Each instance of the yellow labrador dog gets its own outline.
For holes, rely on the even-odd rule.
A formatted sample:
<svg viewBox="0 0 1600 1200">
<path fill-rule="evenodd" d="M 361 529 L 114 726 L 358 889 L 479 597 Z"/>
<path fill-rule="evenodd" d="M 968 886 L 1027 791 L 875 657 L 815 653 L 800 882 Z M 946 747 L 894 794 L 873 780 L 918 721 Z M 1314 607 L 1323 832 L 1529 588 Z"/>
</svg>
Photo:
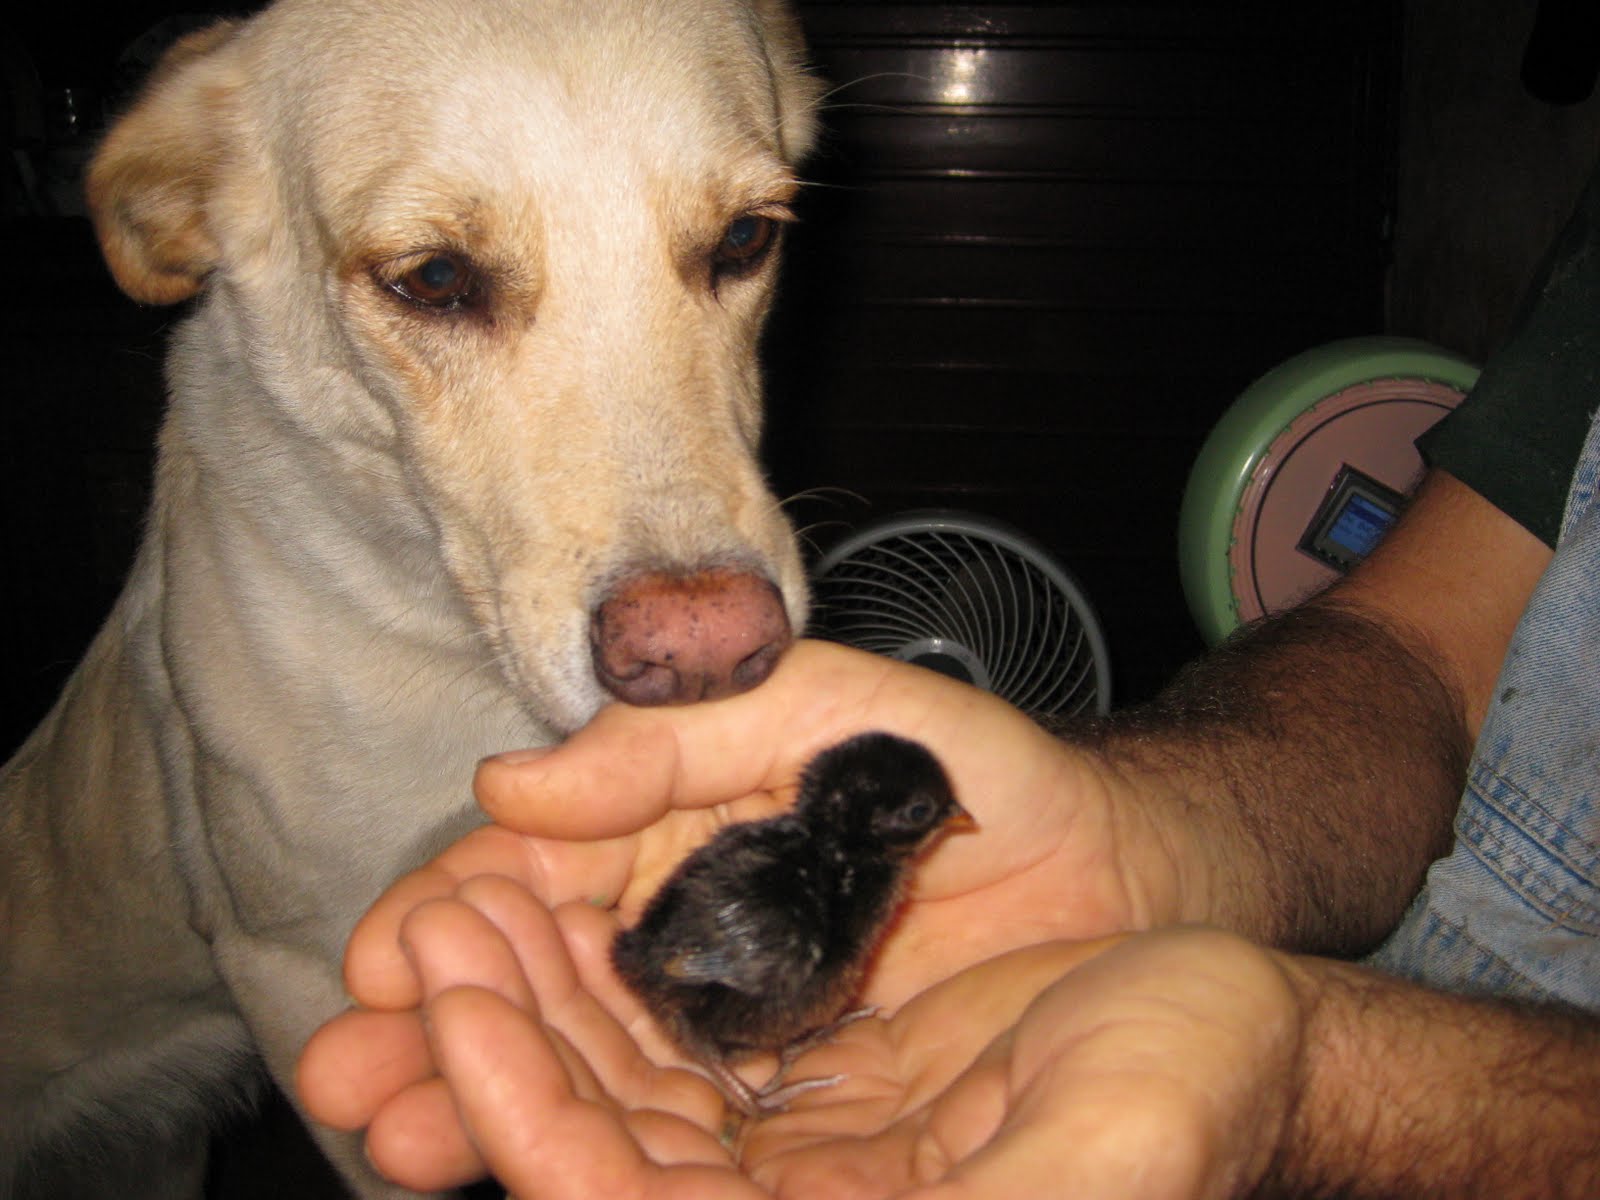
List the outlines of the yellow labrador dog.
<svg viewBox="0 0 1600 1200">
<path fill-rule="evenodd" d="M 343 1005 L 338 964 L 348 929 L 385 885 L 477 820 L 468 788 L 476 759 L 574 730 L 611 697 L 644 704 L 689 702 L 758 684 L 804 620 L 805 587 L 793 537 L 754 460 L 761 417 L 757 345 L 816 99 L 794 22 L 777 0 L 286 0 L 245 23 L 207 30 L 178 45 L 99 151 L 88 186 L 98 233 L 116 279 L 138 301 L 197 301 L 174 337 L 153 507 L 127 590 L 55 709 L 4 772 L 0 815 L 0 1196 L 181 1197 L 198 1186 L 207 1117 L 247 1090 L 256 1052 L 284 1082 L 306 1036 Z M 389 1195 L 348 1142 L 324 1144 L 359 1195 Z"/>
</svg>

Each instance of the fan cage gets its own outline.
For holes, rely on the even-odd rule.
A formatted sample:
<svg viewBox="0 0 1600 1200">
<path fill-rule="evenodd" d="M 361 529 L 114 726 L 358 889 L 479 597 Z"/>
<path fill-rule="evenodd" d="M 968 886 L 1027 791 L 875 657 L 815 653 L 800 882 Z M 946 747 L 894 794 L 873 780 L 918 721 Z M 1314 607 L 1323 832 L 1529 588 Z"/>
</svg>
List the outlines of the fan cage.
<svg viewBox="0 0 1600 1200">
<path fill-rule="evenodd" d="M 870 526 L 843 540 L 819 561 L 813 573 L 813 635 L 937 670 L 993 692 L 1034 716 L 1068 716 L 1089 710 L 1105 713 L 1110 707 L 1109 654 L 1094 610 L 1074 578 L 1044 549 L 1021 532 L 991 519 L 943 511 L 902 514 Z"/>
</svg>

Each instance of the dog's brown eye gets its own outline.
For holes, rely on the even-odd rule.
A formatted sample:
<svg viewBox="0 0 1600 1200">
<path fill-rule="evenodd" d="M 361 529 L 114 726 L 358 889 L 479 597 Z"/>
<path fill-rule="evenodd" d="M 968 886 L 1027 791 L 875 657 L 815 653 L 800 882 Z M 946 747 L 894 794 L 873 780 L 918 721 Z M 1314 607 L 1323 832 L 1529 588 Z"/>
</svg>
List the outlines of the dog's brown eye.
<svg viewBox="0 0 1600 1200">
<path fill-rule="evenodd" d="M 735 272 L 751 268 L 763 257 L 773 242 L 777 224 L 772 218 L 753 214 L 748 214 L 733 221 L 728 227 L 715 253 L 715 263 L 719 272 Z"/>
<path fill-rule="evenodd" d="M 413 303 L 432 308 L 453 309 L 471 302 L 478 290 L 478 280 L 470 265 L 460 257 L 443 253 L 433 255 L 419 262 L 394 279 L 390 285 L 394 291 Z"/>
</svg>

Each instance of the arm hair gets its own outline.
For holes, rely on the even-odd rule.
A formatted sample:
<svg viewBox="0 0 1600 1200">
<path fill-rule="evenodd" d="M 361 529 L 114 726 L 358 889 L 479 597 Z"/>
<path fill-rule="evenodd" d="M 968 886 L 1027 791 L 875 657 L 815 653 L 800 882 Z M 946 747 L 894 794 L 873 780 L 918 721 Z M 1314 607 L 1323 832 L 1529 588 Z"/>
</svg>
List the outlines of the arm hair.
<svg viewBox="0 0 1600 1200">
<path fill-rule="evenodd" d="M 1212 856 L 1207 909 L 1186 914 L 1282 947 L 1345 955 L 1368 949 L 1398 922 L 1430 863 L 1446 851 L 1471 748 L 1462 698 L 1430 664 L 1424 636 L 1414 630 L 1409 637 L 1349 603 L 1321 598 L 1246 629 L 1186 669 L 1153 701 L 1065 731 L 1069 740 L 1102 753 L 1108 764 L 1168 808 L 1167 819 L 1189 827 L 1184 838 Z"/>
</svg>

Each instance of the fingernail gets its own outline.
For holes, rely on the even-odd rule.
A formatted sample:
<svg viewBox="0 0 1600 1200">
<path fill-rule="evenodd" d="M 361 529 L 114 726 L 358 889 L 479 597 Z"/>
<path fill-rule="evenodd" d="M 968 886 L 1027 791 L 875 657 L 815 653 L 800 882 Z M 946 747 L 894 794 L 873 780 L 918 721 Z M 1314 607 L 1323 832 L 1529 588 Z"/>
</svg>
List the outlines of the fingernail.
<svg viewBox="0 0 1600 1200">
<path fill-rule="evenodd" d="M 512 750 L 488 756 L 481 760 L 481 764 L 491 763 L 508 766 L 519 766 L 538 760 L 550 753 L 550 747 L 541 747 Z"/>
</svg>

